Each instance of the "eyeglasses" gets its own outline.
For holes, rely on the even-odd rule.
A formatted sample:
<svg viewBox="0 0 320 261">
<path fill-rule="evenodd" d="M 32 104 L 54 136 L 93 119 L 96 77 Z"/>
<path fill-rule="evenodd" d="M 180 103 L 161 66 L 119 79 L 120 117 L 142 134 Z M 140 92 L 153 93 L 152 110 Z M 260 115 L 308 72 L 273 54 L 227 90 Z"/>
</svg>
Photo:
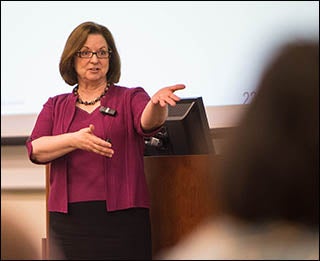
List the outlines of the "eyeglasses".
<svg viewBox="0 0 320 261">
<path fill-rule="evenodd" d="M 105 59 L 110 57 L 111 53 L 111 50 L 100 50 L 96 52 L 91 52 L 93 51 L 84 50 L 86 51 L 79 51 L 76 53 L 78 57 L 83 58 L 92 58 L 94 54 L 98 57 L 97 58 Z"/>
</svg>

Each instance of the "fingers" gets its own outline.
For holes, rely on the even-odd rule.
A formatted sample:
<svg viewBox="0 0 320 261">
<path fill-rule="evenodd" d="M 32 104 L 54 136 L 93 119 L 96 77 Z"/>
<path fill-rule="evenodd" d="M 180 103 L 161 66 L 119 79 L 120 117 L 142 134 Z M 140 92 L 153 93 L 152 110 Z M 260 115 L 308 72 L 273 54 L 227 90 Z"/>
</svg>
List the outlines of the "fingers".
<svg viewBox="0 0 320 261">
<path fill-rule="evenodd" d="M 112 144 L 108 141 L 106 141 L 101 138 L 97 136 L 93 133 L 94 128 L 94 124 L 90 124 L 89 127 L 84 128 L 77 132 L 78 133 L 77 138 L 78 141 L 76 143 L 78 148 L 91 152 L 92 152 L 105 156 L 112 158 L 114 151 L 112 148 Z"/>
<path fill-rule="evenodd" d="M 104 141 L 100 144 L 93 144 L 93 146 L 92 151 L 103 156 L 105 156 L 111 158 L 113 156 L 114 152 L 114 150 L 110 147 L 112 146 L 111 143 Z"/>
<path fill-rule="evenodd" d="M 162 107 L 165 107 L 166 105 L 175 106 L 177 101 L 181 100 L 180 99 L 177 95 L 174 94 L 175 91 L 184 89 L 186 85 L 182 84 L 177 84 L 172 86 L 161 88 L 151 99 L 152 103 L 154 104 L 158 104 Z"/>
<path fill-rule="evenodd" d="M 173 94 L 172 94 L 168 96 L 159 97 L 160 106 L 164 107 L 165 106 L 168 104 L 171 106 L 175 106 L 177 101 L 181 100 L 180 99 L 180 98 Z"/>
<path fill-rule="evenodd" d="M 104 140 L 97 137 L 94 138 L 96 139 L 93 139 L 89 146 L 88 151 L 91 151 L 95 153 L 99 154 L 103 156 L 112 157 L 114 153 L 114 150 L 112 149 L 112 145 L 110 142 L 104 141 Z"/>
<path fill-rule="evenodd" d="M 179 97 L 173 93 L 169 96 L 172 100 L 177 101 L 181 100 L 180 99 L 180 97 Z"/>
<path fill-rule="evenodd" d="M 95 128 L 93 124 L 90 124 L 89 127 L 90 130 L 93 134 L 94 128 Z"/>
<path fill-rule="evenodd" d="M 175 84 L 177 85 L 170 86 L 169 89 L 174 92 L 175 91 L 185 89 L 186 86 L 183 84 Z"/>
</svg>

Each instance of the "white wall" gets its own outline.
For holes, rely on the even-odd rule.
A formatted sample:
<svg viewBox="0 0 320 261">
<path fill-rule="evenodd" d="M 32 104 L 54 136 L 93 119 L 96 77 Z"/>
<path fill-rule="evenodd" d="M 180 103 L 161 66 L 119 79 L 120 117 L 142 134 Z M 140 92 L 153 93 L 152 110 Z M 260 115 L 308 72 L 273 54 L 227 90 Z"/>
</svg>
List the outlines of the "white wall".
<svg viewBox="0 0 320 261">
<path fill-rule="evenodd" d="M 75 4 L 69 1 L 1 1 L 1 114 L 19 114 L 23 115 L 38 113 L 48 97 L 64 92 L 71 92 L 71 87 L 65 84 L 59 73 L 58 66 L 63 48 L 68 36 L 74 28 L 82 22 L 92 20 L 107 26 L 112 32 L 118 47 L 122 62 L 122 74 L 119 85 L 130 86 L 143 86 L 150 95 L 161 87 L 176 83 L 184 83 L 188 88 L 178 93 L 182 97 L 203 97 L 206 106 L 219 106 L 248 103 L 247 94 L 255 90 L 261 71 L 275 50 L 286 41 L 298 38 L 319 38 L 319 1 L 135 1 L 79 1 Z"/>
<path fill-rule="evenodd" d="M 1 188 L 10 189 L 45 189 L 45 169 L 44 165 L 38 165 L 31 163 L 29 159 L 28 159 L 26 147 L 21 145 L 22 146 L 1 146 Z"/>
</svg>

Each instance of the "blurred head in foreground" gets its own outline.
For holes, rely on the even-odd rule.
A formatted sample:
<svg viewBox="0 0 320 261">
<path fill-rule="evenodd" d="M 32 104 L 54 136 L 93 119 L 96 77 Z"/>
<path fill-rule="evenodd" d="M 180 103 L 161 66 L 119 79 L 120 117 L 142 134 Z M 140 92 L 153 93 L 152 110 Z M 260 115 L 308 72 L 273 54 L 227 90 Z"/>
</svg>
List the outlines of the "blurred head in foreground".
<svg viewBox="0 0 320 261">
<path fill-rule="evenodd" d="M 262 77 L 255 96 L 225 152 L 224 170 L 221 176 L 217 188 L 224 212 L 242 220 L 252 222 L 262 222 L 276 220 L 296 223 L 313 228 L 319 228 L 319 42 L 293 42 L 282 47 L 268 65 Z"/>
</svg>

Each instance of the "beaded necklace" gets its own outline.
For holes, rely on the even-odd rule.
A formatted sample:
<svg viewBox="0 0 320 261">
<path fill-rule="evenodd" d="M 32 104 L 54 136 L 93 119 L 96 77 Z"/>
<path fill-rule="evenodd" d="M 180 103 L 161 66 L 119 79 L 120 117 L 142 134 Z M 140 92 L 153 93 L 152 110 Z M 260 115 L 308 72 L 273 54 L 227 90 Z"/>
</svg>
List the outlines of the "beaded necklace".
<svg viewBox="0 0 320 261">
<path fill-rule="evenodd" d="M 77 86 L 73 89 L 73 93 L 76 97 L 77 95 L 77 102 L 84 105 L 93 105 L 97 102 L 101 100 L 101 99 L 106 93 L 110 84 L 108 83 L 102 94 L 98 97 L 91 101 L 83 101 L 80 97 L 78 91 L 78 86 Z"/>
</svg>

